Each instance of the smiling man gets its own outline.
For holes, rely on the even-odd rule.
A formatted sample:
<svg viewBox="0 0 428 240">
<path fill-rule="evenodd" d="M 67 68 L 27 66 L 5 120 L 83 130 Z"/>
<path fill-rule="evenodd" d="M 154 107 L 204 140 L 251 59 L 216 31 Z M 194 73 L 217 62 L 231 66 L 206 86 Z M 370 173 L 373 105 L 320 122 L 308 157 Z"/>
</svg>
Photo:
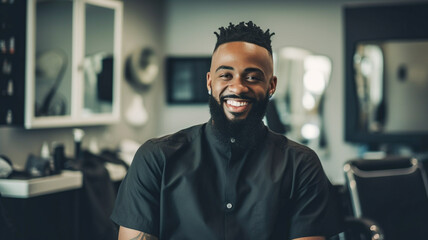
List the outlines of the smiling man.
<svg viewBox="0 0 428 240">
<path fill-rule="evenodd" d="M 207 88 L 210 95 L 209 103 L 212 120 L 214 127 L 218 132 L 218 137 L 223 140 L 227 141 L 232 137 L 237 141 L 235 145 L 241 146 L 248 145 L 247 141 L 254 141 L 255 130 L 262 126 L 261 121 L 265 114 L 269 98 L 275 91 L 277 80 L 273 73 L 273 62 L 271 53 L 266 49 L 253 43 L 238 41 L 234 41 L 223 43 L 220 40 L 213 54 L 210 72 L 207 73 Z M 220 34 L 218 39 L 222 40 Z"/>
<path fill-rule="evenodd" d="M 120 226 L 118 239 L 168 239 L 199 240 L 203 239 L 270 240 L 296 239 L 303 240 L 322 240 L 339 232 L 336 200 L 333 197 L 331 184 L 326 177 L 316 154 L 311 150 L 269 130 L 262 122 L 270 96 L 275 92 L 277 79 L 273 74 L 273 64 L 271 42 L 272 32 L 262 30 L 252 22 L 231 24 L 226 28 L 222 27 L 217 35 L 217 41 L 212 57 L 211 67 L 207 75 L 207 89 L 210 95 L 209 102 L 211 118 L 207 123 L 191 127 L 174 134 L 148 141 L 139 148 L 126 177 L 121 185 L 112 218 Z"/>
</svg>

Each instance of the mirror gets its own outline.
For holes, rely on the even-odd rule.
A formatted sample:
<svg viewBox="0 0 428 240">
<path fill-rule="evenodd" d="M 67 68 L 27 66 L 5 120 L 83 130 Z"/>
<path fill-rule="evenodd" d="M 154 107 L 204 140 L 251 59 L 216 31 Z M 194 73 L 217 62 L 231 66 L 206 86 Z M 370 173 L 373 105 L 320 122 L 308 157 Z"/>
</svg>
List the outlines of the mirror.
<svg viewBox="0 0 428 240">
<path fill-rule="evenodd" d="M 63 116 L 71 114 L 71 86 L 72 78 L 71 63 L 73 48 L 72 50 L 73 1 L 37 1 L 36 6 L 36 41 L 35 49 L 36 53 L 35 70 L 35 102 L 34 111 L 36 117 L 47 116 Z"/>
<path fill-rule="evenodd" d="M 121 39 L 122 13 L 122 2 L 110 0 L 28 0 L 26 67 L 25 128 L 44 128 L 110 124 L 117 122 L 120 118 Z"/>
<path fill-rule="evenodd" d="M 366 132 L 386 132 L 391 133 L 428 131 L 428 110 L 427 106 L 428 98 L 428 40 L 412 40 L 398 41 L 390 40 L 385 41 L 361 42 L 357 44 L 355 51 L 353 63 L 355 73 L 354 77 L 357 93 L 359 111 L 358 130 Z"/>
<path fill-rule="evenodd" d="M 332 66 L 331 61 L 328 57 L 312 53 L 312 52 L 305 49 L 293 47 L 284 47 L 275 52 L 274 56 L 275 64 L 275 74 L 278 78 L 277 88 L 273 98 L 274 103 L 280 119 L 286 130 L 286 135 L 292 139 L 306 144 L 316 142 L 323 146 L 325 142 L 323 131 L 322 107 L 324 94 L 329 82 Z"/>
<path fill-rule="evenodd" d="M 99 113 L 111 113 L 113 101 L 113 79 L 114 73 L 113 69 L 114 53 L 114 24 L 115 14 L 114 9 L 107 8 L 87 3 L 85 5 L 85 48 L 84 71 L 84 106 L 82 114 L 86 117 Z"/>
</svg>

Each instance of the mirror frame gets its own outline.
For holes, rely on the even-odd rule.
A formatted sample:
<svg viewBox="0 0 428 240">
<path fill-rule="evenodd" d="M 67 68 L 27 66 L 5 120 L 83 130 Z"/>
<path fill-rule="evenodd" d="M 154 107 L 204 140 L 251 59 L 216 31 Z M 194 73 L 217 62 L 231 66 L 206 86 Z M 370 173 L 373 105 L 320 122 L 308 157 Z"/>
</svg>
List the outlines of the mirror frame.
<svg viewBox="0 0 428 240">
<path fill-rule="evenodd" d="M 344 140 L 349 143 L 366 146 L 371 150 L 378 150 L 381 145 L 393 144 L 407 146 L 416 150 L 421 149 L 426 149 L 428 140 L 428 131 L 403 131 L 398 133 L 376 132 L 361 131 L 358 126 L 358 106 L 355 80 L 354 59 L 355 49 L 358 43 L 370 41 L 405 40 L 423 40 L 428 39 L 428 28 L 426 28 L 426 21 L 420 21 L 426 18 L 426 13 L 428 10 L 428 3 L 424 2 L 419 2 L 407 3 L 403 2 L 401 3 L 395 3 L 381 4 L 377 3 L 363 4 L 348 4 L 343 7 L 344 21 L 344 62 L 345 77 L 344 80 Z"/>
<path fill-rule="evenodd" d="M 104 125 L 118 122 L 120 119 L 120 86 L 122 74 L 122 61 L 121 57 L 122 35 L 123 3 L 118 1 L 108 0 L 73 0 L 72 55 L 71 69 L 72 73 L 72 85 L 71 94 L 72 102 L 70 115 L 62 116 L 35 117 L 34 105 L 35 103 L 35 76 L 36 42 L 36 3 L 41 0 L 27 0 L 27 30 L 26 47 L 25 112 L 24 127 L 27 129 L 84 126 Z M 82 115 L 84 94 L 83 88 L 84 86 L 84 73 L 83 66 L 85 46 L 85 4 L 89 4 L 113 9 L 115 13 L 114 26 L 114 49 L 113 54 L 114 58 L 113 95 L 112 112 L 96 114 L 86 117 Z"/>
</svg>

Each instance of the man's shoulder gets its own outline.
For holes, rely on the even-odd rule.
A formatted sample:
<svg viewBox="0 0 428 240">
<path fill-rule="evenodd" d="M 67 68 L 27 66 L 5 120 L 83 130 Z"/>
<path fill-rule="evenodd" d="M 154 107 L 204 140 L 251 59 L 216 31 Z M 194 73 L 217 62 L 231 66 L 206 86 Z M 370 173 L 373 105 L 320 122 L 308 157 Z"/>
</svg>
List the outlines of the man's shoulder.
<svg viewBox="0 0 428 240">
<path fill-rule="evenodd" d="M 135 155 L 134 159 L 156 159 L 156 161 L 161 161 L 161 162 L 169 156 L 192 143 L 196 139 L 200 136 L 203 129 L 204 124 L 200 124 L 179 131 L 175 133 L 156 138 L 149 139 L 145 143 L 140 146 Z"/>
<path fill-rule="evenodd" d="M 161 137 L 149 139 L 148 142 L 152 142 L 150 143 L 154 144 L 176 143 L 183 143 L 192 141 L 195 138 L 199 136 L 202 132 L 205 125 L 206 124 L 198 124 L 200 125 L 195 125 L 181 130 L 172 134 L 169 134 Z"/>
<path fill-rule="evenodd" d="M 294 155 L 302 155 L 316 156 L 316 154 L 312 149 L 307 146 L 297 142 L 281 134 L 276 133 L 269 129 L 268 134 L 268 138 L 267 138 L 270 143 L 268 144 L 273 144 L 278 148 L 279 148 L 284 152 Z"/>
<path fill-rule="evenodd" d="M 188 144 L 192 142 L 200 136 L 203 130 L 205 124 L 195 125 L 190 127 L 171 134 L 160 137 L 150 139 L 143 144 L 140 148 L 145 151 L 151 150 L 152 151 L 158 150 L 165 151 L 169 149 L 176 149 L 184 145 Z"/>
</svg>

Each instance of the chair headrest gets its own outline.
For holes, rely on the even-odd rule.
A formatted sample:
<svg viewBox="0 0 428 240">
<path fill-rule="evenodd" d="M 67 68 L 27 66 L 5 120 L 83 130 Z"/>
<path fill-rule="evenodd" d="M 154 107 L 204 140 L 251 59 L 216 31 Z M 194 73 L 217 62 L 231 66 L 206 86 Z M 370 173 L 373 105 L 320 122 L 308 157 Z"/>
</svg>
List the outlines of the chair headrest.
<svg viewBox="0 0 428 240">
<path fill-rule="evenodd" d="M 412 167 L 414 165 L 413 160 L 415 159 L 408 157 L 386 157 L 388 158 L 380 159 L 357 159 L 349 161 L 349 164 L 356 167 L 361 170 L 366 171 L 390 170 L 393 169 L 404 169 Z"/>
</svg>

